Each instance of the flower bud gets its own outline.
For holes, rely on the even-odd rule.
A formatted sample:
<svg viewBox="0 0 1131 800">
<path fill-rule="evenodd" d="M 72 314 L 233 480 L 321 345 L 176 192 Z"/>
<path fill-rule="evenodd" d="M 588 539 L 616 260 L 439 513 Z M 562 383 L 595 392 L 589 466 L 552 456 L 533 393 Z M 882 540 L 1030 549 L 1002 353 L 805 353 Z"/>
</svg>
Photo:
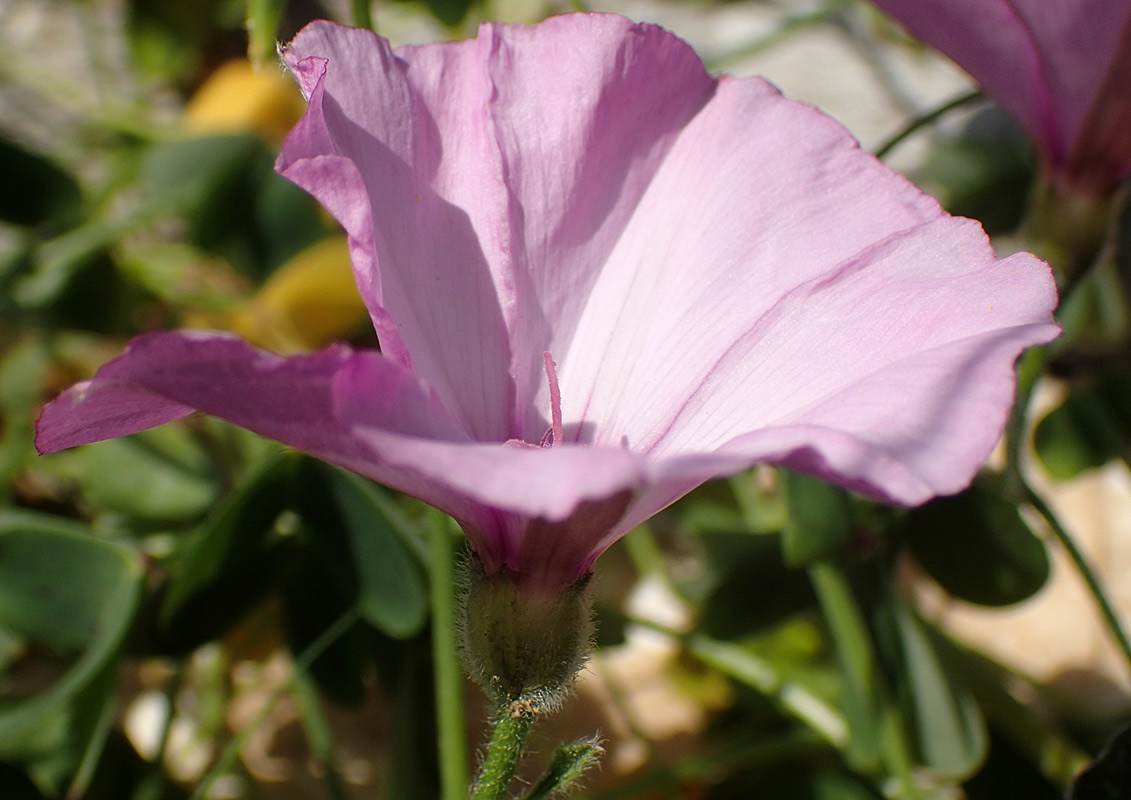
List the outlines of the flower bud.
<svg viewBox="0 0 1131 800">
<path fill-rule="evenodd" d="M 592 637 L 592 612 L 587 589 L 590 575 L 564 587 L 555 588 L 523 583 L 520 577 L 508 572 L 485 575 L 477 559 L 472 558 L 467 571 L 463 606 L 462 647 L 467 670 L 496 704 L 516 708 L 520 706 L 534 713 L 553 710 L 561 701 L 570 684 L 588 656 Z"/>
</svg>

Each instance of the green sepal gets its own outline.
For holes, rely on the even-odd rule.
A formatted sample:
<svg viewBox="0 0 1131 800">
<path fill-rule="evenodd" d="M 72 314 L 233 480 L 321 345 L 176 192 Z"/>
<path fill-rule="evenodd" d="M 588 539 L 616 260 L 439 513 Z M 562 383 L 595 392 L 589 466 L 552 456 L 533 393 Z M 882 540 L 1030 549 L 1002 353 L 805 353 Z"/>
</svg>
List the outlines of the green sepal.
<svg viewBox="0 0 1131 800">
<path fill-rule="evenodd" d="M 557 796 L 562 796 L 577 788 L 580 781 L 588 770 L 597 765 L 604 751 L 597 737 L 580 739 L 556 749 L 546 770 L 538 781 L 522 800 L 545 800 Z"/>
<path fill-rule="evenodd" d="M 589 654 L 592 638 L 592 612 L 588 592 L 589 575 L 557 591 L 538 586 L 523 585 L 508 574 L 485 575 L 478 562 L 473 560 L 465 572 L 464 617 L 461 633 L 462 649 L 467 670 L 498 706 L 506 706 L 517 702 L 536 713 L 555 710 Z"/>
</svg>

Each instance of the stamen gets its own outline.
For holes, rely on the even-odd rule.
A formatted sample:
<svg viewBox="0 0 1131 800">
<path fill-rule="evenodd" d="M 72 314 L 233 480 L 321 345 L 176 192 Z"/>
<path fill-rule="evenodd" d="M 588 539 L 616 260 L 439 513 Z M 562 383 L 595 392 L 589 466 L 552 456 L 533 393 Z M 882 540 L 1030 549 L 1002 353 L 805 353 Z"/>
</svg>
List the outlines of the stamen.
<svg viewBox="0 0 1131 800">
<path fill-rule="evenodd" d="M 557 378 L 555 365 L 549 352 L 545 350 L 543 354 L 544 364 L 549 384 L 551 413 L 551 428 L 543 438 L 540 446 L 547 447 L 563 442 L 563 431 L 561 407 L 561 396 Z"/>
</svg>

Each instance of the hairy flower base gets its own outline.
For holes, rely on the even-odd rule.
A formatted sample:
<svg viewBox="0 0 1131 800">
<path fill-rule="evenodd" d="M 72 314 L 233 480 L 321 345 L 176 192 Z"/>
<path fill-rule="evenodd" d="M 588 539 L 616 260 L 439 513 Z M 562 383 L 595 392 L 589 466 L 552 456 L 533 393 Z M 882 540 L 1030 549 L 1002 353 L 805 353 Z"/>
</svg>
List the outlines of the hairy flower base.
<svg viewBox="0 0 1131 800">
<path fill-rule="evenodd" d="M 508 573 L 485 574 L 477 559 L 472 558 L 466 571 L 463 595 L 462 648 L 467 671 L 481 686 L 501 713 L 534 716 L 557 709 L 587 657 L 592 645 L 593 624 L 588 589 L 590 575 L 586 575 L 563 589 L 556 591 L 515 581 Z"/>
</svg>

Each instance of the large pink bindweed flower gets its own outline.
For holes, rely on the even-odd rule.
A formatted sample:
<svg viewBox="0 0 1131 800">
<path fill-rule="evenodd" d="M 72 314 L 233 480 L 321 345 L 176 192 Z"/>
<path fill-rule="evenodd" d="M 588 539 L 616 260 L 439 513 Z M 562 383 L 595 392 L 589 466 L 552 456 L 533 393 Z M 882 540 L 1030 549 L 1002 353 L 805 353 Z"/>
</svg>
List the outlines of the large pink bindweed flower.
<svg viewBox="0 0 1131 800">
<path fill-rule="evenodd" d="M 309 111 L 288 138 L 276 167 L 324 204 L 348 232 L 357 281 L 380 339 L 381 353 L 336 346 L 316 354 L 283 359 L 222 333 L 170 332 L 139 336 L 121 356 L 45 408 L 36 441 L 43 452 L 130 433 L 202 410 L 416 496 L 458 519 L 488 574 L 506 572 L 531 586 L 560 586 L 579 578 L 610 543 L 702 482 L 761 463 L 784 464 L 882 500 L 911 505 L 965 487 L 1000 435 L 1013 393 L 1013 363 L 1023 348 L 1055 338 L 1055 287 L 1047 265 L 1026 253 L 998 261 L 976 222 L 948 217 L 935 202 L 861 150 L 842 128 L 810 106 L 787 100 L 763 80 L 711 79 L 690 47 L 666 31 L 610 15 L 569 15 L 530 28 L 485 24 L 476 40 L 396 49 L 370 32 L 317 21 L 303 30 L 283 53 L 309 102 Z"/>
<path fill-rule="evenodd" d="M 1050 173 L 1072 191 L 1095 196 L 1109 195 L 1131 172 L 1131 3 L 1126 0 L 871 0 L 904 24 L 919 38 L 937 48 L 970 73 L 999 104 L 1019 121 L 1037 146 Z"/>
</svg>

